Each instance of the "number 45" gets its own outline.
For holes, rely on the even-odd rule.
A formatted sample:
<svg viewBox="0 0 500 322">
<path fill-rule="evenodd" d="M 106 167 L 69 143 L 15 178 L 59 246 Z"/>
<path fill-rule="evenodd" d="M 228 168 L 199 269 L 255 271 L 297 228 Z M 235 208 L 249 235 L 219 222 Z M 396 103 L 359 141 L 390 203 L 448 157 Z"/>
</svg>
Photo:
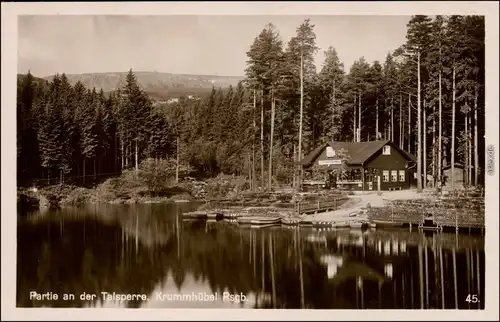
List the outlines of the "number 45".
<svg viewBox="0 0 500 322">
<path fill-rule="evenodd" d="M 466 299 L 466 302 L 471 303 L 476 303 L 480 302 L 476 294 L 470 295 L 472 294 L 469 294 Z"/>
</svg>

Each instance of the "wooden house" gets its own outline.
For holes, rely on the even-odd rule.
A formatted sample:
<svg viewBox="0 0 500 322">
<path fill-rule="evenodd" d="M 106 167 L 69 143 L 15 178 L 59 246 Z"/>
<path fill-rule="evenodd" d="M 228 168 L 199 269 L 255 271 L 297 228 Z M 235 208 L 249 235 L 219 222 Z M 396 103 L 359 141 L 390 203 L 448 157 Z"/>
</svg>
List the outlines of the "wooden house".
<svg viewBox="0 0 500 322">
<path fill-rule="evenodd" d="M 364 142 L 327 142 L 318 147 L 305 157 L 300 163 L 306 173 L 322 173 L 327 186 L 341 189 L 366 191 L 373 190 L 394 190 L 407 189 L 411 187 L 410 169 L 416 161 L 415 157 L 400 148 L 390 140 L 379 140 Z"/>
</svg>

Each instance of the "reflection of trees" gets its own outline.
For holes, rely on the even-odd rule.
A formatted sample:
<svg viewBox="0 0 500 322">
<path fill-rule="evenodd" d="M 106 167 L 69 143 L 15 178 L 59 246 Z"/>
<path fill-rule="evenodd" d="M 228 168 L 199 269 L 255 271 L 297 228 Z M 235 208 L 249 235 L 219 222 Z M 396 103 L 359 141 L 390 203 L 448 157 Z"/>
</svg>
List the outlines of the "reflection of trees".
<svg viewBox="0 0 500 322">
<path fill-rule="evenodd" d="M 18 289 L 17 302 L 19 306 L 45 305 L 59 307 L 80 307 L 88 305 L 85 301 L 81 301 L 78 296 L 84 292 L 98 294 L 99 298 L 101 291 L 121 293 L 141 293 L 150 294 L 165 272 L 161 264 L 167 258 L 154 255 L 143 243 L 136 243 L 136 239 L 124 233 L 119 224 L 121 216 L 115 216 L 112 221 L 109 212 L 102 222 L 93 210 L 80 209 L 79 215 L 69 212 L 64 214 L 63 221 L 56 213 L 47 215 L 44 221 L 24 222 L 18 225 Z M 59 293 L 59 301 L 38 301 L 32 303 L 29 299 L 29 293 L 32 289 L 40 293 L 47 292 Z M 62 301 L 62 293 L 75 293 L 75 301 Z M 174 245 L 172 240 L 162 246 L 167 253 Z M 127 303 L 131 307 L 137 306 L 141 303 Z"/>
<path fill-rule="evenodd" d="M 58 216 L 46 215 L 43 221 L 19 224 L 18 306 L 40 305 L 28 301 L 29 290 L 41 292 L 98 293 L 102 291 L 121 293 L 144 293 L 150 295 L 154 288 L 163 283 L 170 272 L 176 288 L 168 291 L 175 292 L 182 289 L 188 274 L 193 275 L 195 282 L 207 284 L 213 292 L 254 293 L 257 298 L 255 306 L 261 308 L 419 308 L 422 279 L 419 275 L 420 264 L 417 248 L 420 235 L 374 232 L 366 234 L 343 231 L 319 233 L 302 229 L 245 229 L 223 222 L 212 223 L 182 221 L 178 213 L 191 210 L 189 205 L 141 205 L 101 207 L 86 211 L 81 209 L 67 216 L 62 224 Z M 428 306 L 454 307 L 454 301 L 442 300 L 445 293 L 450 298 L 463 296 L 464 292 L 475 290 L 484 295 L 484 275 L 476 267 L 484 267 L 484 256 L 482 252 L 457 250 L 452 261 L 452 252 L 442 246 L 451 244 L 443 237 L 431 241 L 425 239 L 429 253 L 425 280 L 430 298 Z M 78 299 L 72 302 L 42 303 L 46 305 L 79 307 L 86 305 Z M 452 281 L 455 273 L 459 282 L 467 276 L 469 280 L 468 287 L 459 284 L 456 291 L 452 284 L 440 281 Z M 467 267 L 475 267 L 476 283 L 467 271 Z M 324 257 L 333 256 L 342 260 L 329 263 Z M 128 306 L 137 307 L 141 303 L 129 303 Z M 85 216 L 85 221 L 70 219 Z M 103 222 L 96 218 L 107 218 Z"/>
</svg>

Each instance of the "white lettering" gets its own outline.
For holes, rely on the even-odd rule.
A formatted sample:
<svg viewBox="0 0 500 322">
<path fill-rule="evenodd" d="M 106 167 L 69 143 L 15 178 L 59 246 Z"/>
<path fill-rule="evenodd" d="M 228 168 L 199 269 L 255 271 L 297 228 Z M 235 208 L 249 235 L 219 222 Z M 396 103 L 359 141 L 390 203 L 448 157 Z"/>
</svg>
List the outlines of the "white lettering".
<svg viewBox="0 0 500 322">
<path fill-rule="evenodd" d="M 231 294 L 228 292 L 223 292 L 223 301 L 238 303 L 247 301 L 247 297 L 243 293 L 237 294 Z"/>
<path fill-rule="evenodd" d="M 50 292 L 43 293 L 39 293 L 35 291 L 31 291 L 30 294 L 30 300 L 39 300 L 37 301 L 46 300 L 58 300 L 58 294 L 57 294 Z"/>
<path fill-rule="evenodd" d="M 158 301 L 183 301 L 187 302 L 196 301 L 209 301 L 213 302 L 218 300 L 218 296 L 217 293 L 213 294 L 208 293 L 204 292 L 200 292 L 196 293 L 194 292 L 186 294 L 174 294 L 166 293 L 159 291 L 161 292 L 156 292 L 154 298 Z"/>
<path fill-rule="evenodd" d="M 335 160 L 319 160 L 318 163 L 320 165 L 340 165 L 342 162 L 342 160 L 337 159 Z"/>
</svg>

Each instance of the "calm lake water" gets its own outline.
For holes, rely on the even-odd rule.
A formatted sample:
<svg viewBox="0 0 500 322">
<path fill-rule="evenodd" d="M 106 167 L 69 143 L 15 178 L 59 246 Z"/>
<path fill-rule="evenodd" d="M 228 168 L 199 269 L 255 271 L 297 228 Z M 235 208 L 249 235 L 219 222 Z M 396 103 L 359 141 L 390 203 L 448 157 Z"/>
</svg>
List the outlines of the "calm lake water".
<svg viewBox="0 0 500 322">
<path fill-rule="evenodd" d="M 275 227 L 257 229 L 243 228 L 227 222 L 203 222 L 183 221 L 179 214 L 196 209 L 195 204 L 152 204 L 148 205 L 104 205 L 65 209 L 20 217 L 17 234 L 17 307 L 113 307 L 154 308 L 247 308 L 386 309 L 484 309 L 484 237 L 465 234 L 425 234 L 410 230 L 324 231 L 308 228 Z M 143 294 L 145 299 L 122 301 L 102 294 Z M 58 294 L 58 300 L 39 300 L 30 297 L 30 292 Z M 73 294 L 74 298 L 63 299 L 63 294 Z"/>
</svg>

